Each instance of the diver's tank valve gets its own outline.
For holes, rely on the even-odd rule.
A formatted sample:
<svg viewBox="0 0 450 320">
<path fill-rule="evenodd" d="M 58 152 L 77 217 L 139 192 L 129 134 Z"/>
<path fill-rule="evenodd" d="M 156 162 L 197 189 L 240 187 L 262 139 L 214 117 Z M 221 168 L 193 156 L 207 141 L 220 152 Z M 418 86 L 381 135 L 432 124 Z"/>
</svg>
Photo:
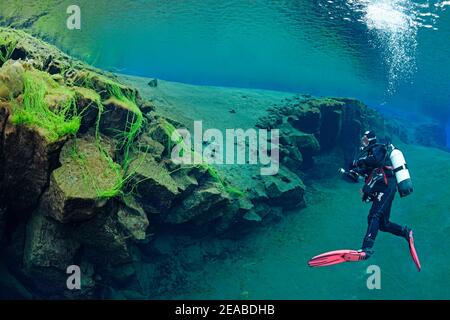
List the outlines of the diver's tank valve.
<svg viewBox="0 0 450 320">
<path fill-rule="evenodd" d="M 391 144 L 390 147 L 391 149 L 390 158 L 393 168 L 397 182 L 398 190 L 401 197 L 407 196 L 413 192 L 413 187 L 408 168 L 403 154 L 401 151 Z"/>
</svg>

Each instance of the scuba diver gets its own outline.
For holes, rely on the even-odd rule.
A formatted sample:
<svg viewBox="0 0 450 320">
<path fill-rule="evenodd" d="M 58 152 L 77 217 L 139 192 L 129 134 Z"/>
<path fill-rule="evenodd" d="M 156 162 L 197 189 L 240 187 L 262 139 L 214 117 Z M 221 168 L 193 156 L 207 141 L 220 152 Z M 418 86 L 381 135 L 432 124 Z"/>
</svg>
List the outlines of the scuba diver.
<svg viewBox="0 0 450 320">
<path fill-rule="evenodd" d="M 366 131 L 361 138 L 361 147 L 358 157 L 351 163 L 348 171 L 340 169 L 344 176 L 357 183 L 362 176 L 365 180 L 364 186 L 361 191 L 363 202 L 373 202 L 368 217 L 368 227 L 360 250 L 338 250 L 322 254 L 311 259 L 308 263 L 312 267 L 333 265 L 339 263 L 366 260 L 373 254 L 373 248 L 375 240 L 379 231 L 387 232 L 403 238 L 408 242 L 412 258 L 420 272 L 421 266 L 414 245 L 413 231 L 406 226 L 402 226 L 390 221 L 391 207 L 398 188 L 401 197 L 411 194 L 413 190 L 408 168 L 402 152 L 394 147 L 390 142 L 383 144 L 377 142 L 377 137 L 373 131 Z"/>
</svg>

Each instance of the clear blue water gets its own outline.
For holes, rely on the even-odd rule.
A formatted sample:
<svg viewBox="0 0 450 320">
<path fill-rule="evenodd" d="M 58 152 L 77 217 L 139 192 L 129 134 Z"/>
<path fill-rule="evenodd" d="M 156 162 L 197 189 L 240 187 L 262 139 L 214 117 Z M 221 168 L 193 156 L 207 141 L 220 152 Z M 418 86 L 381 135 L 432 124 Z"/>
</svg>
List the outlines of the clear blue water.
<svg viewBox="0 0 450 320">
<path fill-rule="evenodd" d="M 79 4 L 82 11 L 82 31 L 70 31 L 64 28 L 65 9 L 71 1 L 47 1 L 47 10 L 60 16 L 50 15 L 38 21 L 37 27 L 43 29 L 47 21 L 62 28 L 45 29 L 45 33 L 68 51 L 102 68 L 125 73 L 196 84 L 259 88 L 327 95 L 350 96 L 361 99 L 372 106 L 386 110 L 421 111 L 439 120 L 448 121 L 450 109 L 450 2 L 441 0 L 282 0 L 196 0 L 176 1 L 158 0 L 108 1 L 104 0 L 92 1 L 80 0 Z M 5 0 L 7 6 L 16 1 Z"/>
</svg>

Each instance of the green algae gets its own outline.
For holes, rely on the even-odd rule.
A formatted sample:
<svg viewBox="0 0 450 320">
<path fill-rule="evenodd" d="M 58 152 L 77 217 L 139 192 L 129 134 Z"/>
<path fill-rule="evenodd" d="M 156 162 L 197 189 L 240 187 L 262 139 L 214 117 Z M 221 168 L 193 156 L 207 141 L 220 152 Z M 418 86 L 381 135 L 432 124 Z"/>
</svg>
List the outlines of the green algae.
<svg viewBox="0 0 450 320">
<path fill-rule="evenodd" d="M 81 118 L 77 115 L 75 95 L 73 91 L 65 87 L 60 86 L 45 73 L 37 70 L 25 71 L 23 77 L 24 83 L 23 104 L 13 101 L 13 113 L 11 119 L 12 123 L 16 125 L 24 125 L 35 126 L 44 130 L 44 135 L 52 142 L 56 141 L 66 136 L 76 134 L 80 128 Z M 51 109 L 48 103 L 48 99 L 49 95 L 63 96 L 65 101 L 56 107 Z"/>
<path fill-rule="evenodd" d="M 5 37 L 0 38 L 0 61 L 3 65 L 6 61 L 10 59 L 19 41 L 18 39 L 13 38 L 9 35 Z"/>
</svg>

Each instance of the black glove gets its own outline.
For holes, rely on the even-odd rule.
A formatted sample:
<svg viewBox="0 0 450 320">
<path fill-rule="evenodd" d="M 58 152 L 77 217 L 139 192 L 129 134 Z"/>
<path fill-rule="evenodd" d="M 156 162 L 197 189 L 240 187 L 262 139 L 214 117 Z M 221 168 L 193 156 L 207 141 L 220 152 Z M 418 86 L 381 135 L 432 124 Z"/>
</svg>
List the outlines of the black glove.
<svg viewBox="0 0 450 320">
<path fill-rule="evenodd" d="M 373 201 L 374 198 L 376 194 L 374 192 L 367 184 L 365 184 L 361 191 L 362 195 L 362 201 L 364 202 L 368 202 Z"/>
</svg>

